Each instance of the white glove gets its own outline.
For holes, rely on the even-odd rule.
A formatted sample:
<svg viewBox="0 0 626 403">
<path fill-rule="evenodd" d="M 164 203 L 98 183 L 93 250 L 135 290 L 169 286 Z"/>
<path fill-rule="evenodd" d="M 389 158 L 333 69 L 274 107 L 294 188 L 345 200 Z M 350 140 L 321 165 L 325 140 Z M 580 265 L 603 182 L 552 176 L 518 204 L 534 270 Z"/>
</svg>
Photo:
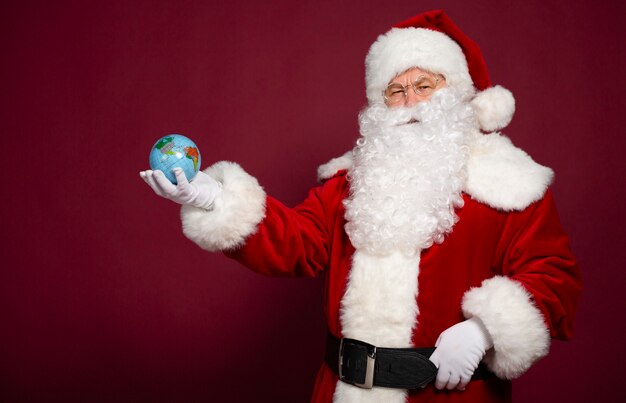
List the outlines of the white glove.
<svg viewBox="0 0 626 403">
<path fill-rule="evenodd" d="M 173 171 L 176 177 L 177 185 L 171 183 L 160 170 L 148 170 L 140 172 L 141 177 L 153 190 L 158 195 L 180 204 L 190 205 L 208 210 L 212 209 L 214 201 L 221 191 L 221 184 L 208 175 L 200 171 L 192 181 L 188 182 L 184 172 L 181 168 L 174 168 Z"/>
<path fill-rule="evenodd" d="M 493 342 L 487 330 L 481 320 L 477 317 L 473 317 L 447 329 L 441 333 L 435 345 L 436 349 L 429 359 L 439 368 L 434 386 L 438 389 L 446 388 L 450 390 L 455 389 L 464 390 L 487 350 L 493 347 Z"/>
</svg>

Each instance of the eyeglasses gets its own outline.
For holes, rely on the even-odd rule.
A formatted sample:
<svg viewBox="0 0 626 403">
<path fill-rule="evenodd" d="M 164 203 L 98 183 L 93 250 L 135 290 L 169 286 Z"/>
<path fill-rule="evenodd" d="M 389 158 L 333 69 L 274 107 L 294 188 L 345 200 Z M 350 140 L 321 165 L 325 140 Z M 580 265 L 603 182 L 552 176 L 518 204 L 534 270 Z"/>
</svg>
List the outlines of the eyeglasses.
<svg viewBox="0 0 626 403">
<path fill-rule="evenodd" d="M 436 89 L 440 81 L 445 81 L 444 77 L 440 75 L 420 75 L 409 84 L 405 86 L 398 83 L 390 83 L 383 92 L 383 97 L 388 105 L 394 105 L 405 101 L 408 96 L 408 88 L 411 87 L 416 94 L 423 97 L 429 97 Z"/>
</svg>

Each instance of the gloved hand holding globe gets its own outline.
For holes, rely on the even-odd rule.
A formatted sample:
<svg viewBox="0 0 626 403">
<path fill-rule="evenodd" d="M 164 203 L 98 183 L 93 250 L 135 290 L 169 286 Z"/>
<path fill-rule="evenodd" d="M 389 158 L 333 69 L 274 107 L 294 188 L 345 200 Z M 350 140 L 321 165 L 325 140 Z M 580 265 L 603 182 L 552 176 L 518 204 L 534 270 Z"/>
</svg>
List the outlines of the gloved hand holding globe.
<svg viewBox="0 0 626 403">
<path fill-rule="evenodd" d="M 140 176 L 153 190 L 157 195 L 171 200 L 180 204 L 185 204 L 209 210 L 213 207 L 213 202 L 221 190 L 221 185 L 208 175 L 199 170 L 201 160 L 199 151 L 194 142 L 184 136 L 176 134 L 172 134 L 157 140 L 150 153 L 150 170 L 140 172 Z"/>
</svg>

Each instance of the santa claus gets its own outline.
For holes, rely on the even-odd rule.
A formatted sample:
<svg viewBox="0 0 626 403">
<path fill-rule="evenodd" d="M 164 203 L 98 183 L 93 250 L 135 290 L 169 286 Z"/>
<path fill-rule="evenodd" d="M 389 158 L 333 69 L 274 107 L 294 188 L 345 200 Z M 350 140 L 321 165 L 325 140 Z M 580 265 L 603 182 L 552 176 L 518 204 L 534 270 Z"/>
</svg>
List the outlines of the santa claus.
<svg viewBox="0 0 626 403">
<path fill-rule="evenodd" d="M 325 310 L 328 327 L 327 354 L 316 381 L 312 402 L 389 402 L 446 401 L 497 402 L 511 400 L 510 379 L 520 376 L 537 360 L 547 354 L 551 338 L 570 338 L 575 307 L 581 288 L 580 274 L 559 221 L 549 186 L 554 172 L 540 165 L 496 131 L 508 125 L 514 111 L 513 94 L 499 86 L 491 87 L 480 49 L 440 10 L 418 15 L 377 38 L 366 58 L 366 86 L 368 105 L 359 116 L 360 136 L 354 149 L 318 169 L 321 186 L 312 189 L 305 202 L 292 209 L 264 193 L 258 181 L 233 162 L 218 162 L 189 183 L 181 170 L 174 170 L 179 183 L 173 186 L 160 171 L 145 171 L 140 174 L 156 193 L 180 203 L 184 234 L 205 250 L 222 251 L 259 273 L 275 276 L 326 276 Z"/>
</svg>

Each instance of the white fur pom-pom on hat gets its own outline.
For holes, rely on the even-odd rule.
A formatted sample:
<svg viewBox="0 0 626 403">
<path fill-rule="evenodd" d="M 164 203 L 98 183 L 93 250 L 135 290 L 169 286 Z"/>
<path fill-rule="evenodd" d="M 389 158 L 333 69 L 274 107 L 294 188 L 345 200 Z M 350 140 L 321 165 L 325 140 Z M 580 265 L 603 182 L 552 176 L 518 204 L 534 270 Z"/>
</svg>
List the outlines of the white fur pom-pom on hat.
<svg viewBox="0 0 626 403">
<path fill-rule="evenodd" d="M 492 132 L 506 127 L 510 122 L 513 116 L 515 109 L 515 101 L 511 92 L 502 86 L 496 85 L 478 93 L 471 102 L 481 129 L 486 132 Z"/>
</svg>

